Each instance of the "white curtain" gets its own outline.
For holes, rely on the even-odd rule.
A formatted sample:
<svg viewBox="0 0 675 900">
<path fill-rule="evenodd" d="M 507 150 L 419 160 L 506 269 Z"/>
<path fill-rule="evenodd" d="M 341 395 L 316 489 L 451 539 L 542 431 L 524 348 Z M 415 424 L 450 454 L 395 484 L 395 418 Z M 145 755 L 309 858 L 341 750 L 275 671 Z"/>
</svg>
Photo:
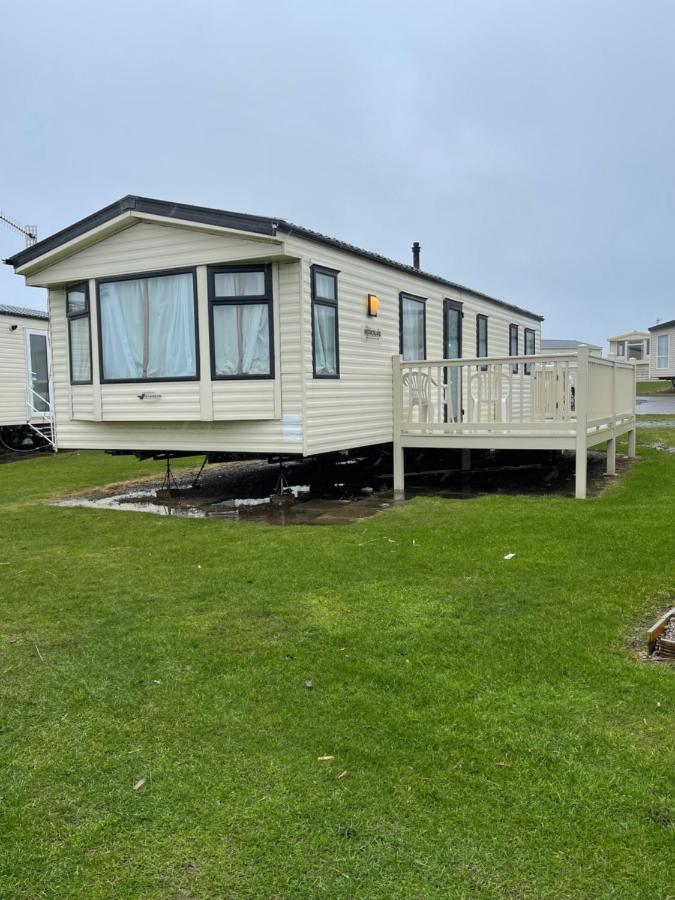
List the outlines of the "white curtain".
<svg viewBox="0 0 675 900">
<path fill-rule="evenodd" d="M 89 316 L 69 320 L 69 330 L 71 365 L 71 381 L 76 382 L 87 382 L 91 380 L 91 367 L 89 333 Z"/>
<path fill-rule="evenodd" d="M 216 304 L 213 308 L 214 351 L 216 375 L 224 376 L 251 375 L 270 375 L 270 354 L 269 309 L 268 304 L 246 303 L 248 304 Z"/>
<path fill-rule="evenodd" d="M 402 354 L 404 360 L 419 360 L 424 359 L 424 303 L 403 297 L 402 302 Z"/>
<path fill-rule="evenodd" d="M 196 351 L 193 282 L 190 272 L 177 275 L 103 283 L 100 287 L 101 329 L 104 379 L 142 379 L 187 377 L 196 375 Z"/>
<path fill-rule="evenodd" d="M 320 272 L 315 272 L 315 297 L 332 300 L 336 300 L 335 296 L 336 276 L 324 274 Z"/>
<path fill-rule="evenodd" d="M 150 308 L 147 378 L 196 376 L 195 316 L 193 294 L 193 278 L 191 273 L 185 273 L 180 275 L 147 279 Z"/>
<path fill-rule="evenodd" d="M 263 296 L 265 295 L 265 274 L 261 271 L 255 272 L 224 272 L 216 273 L 214 277 L 216 297 Z"/>
<path fill-rule="evenodd" d="M 336 311 L 334 307 L 316 303 L 314 307 L 314 338 L 315 370 L 317 375 L 337 375 L 336 323 Z"/>
</svg>

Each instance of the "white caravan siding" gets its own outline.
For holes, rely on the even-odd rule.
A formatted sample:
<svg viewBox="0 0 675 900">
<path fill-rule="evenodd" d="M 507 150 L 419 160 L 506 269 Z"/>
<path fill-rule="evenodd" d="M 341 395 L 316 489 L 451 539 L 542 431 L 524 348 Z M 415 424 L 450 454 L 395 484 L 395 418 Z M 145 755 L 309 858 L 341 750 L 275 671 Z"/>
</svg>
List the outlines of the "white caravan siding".
<svg viewBox="0 0 675 900">
<path fill-rule="evenodd" d="M 26 330 L 47 331 L 48 324 L 46 319 L 0 314 L 0 426 L 18 425 L 27 423 L 27 379 Z"/>
<path fill-rule="evenodd" d="M 509 355 L 509 324 L 519 325 L 519 351 L 524 353 L 524 327 L 534 330 L 537 351 L 540 345 L 540 323 L 536 320 L 474 295 L 337 249 L 326 248 L 306 240 L 290 237 L 286 242 L 286 252 L 302 257 L 305 396 L 305 452 L 309 454 L 392 441 L 392 355 L 399 353 L 399 292 L 426 298 L 426 342 L 428 359 L 443 358 L 443 308 L 445 298 L 461 302 L 464 310 L 462 348 L 464 358 L 476 356 L 476 317 L 478 313 L 488 316 L 488 354 Z M 311 264 L 338 270 L 338 299 L 340 379 L 314 379 L 312 365 Z M 375 294 L 380 301 L 378 317 L 366 316 L 367 293 Z M 380 339 L 366 338 L 364 331 L 367 326 L 383 333 Z"/>
<path fill-rule="evenodd" d="M 539 349 L 539 321 L 483 298 L 339 249 L 334 249 L 297 236 L 274 239 L 143 222 L 131 226 L 29 276 L 30 283 L 50 286 L 57 443 L 62 448 L 279 453 L 314 453 L 392 441 L 392 355 L 399 353 L 399 295 L 401 291 L 427 298 L 427 357 L 443 357 L 443 302 L 445 298 L 463 302 L 463 356 L 472 358 L 476 352 L 476 314 L 488 316 L 488 354 L 508 356 L 510 323 L 519 325 L 519 350 L 524 353 L 524 327 L 533 328 Z M 196 267 L 201 379 L 197 381 L 100 385 L 95 279 L 188 267 Z M 275 379 L 211 382 L 208 325 L 207 265 L 251 261 L 272 262 L 275 353 Z M 338 270 L 340 378 L 335 380 L 313 378 L 310 267 L 314 263 Z M 93 385 L 70 386 L 64 285 L 89 280 L 91 307 Z M 366 316 L 366 294 L 375 293 L 381 302 L 377 319 Z M 365 338 L 366 326 L 382 331 L 379 339 Z M 158 398 L 139 400 L 142 393 L 160 394 Z"/>
</svg>

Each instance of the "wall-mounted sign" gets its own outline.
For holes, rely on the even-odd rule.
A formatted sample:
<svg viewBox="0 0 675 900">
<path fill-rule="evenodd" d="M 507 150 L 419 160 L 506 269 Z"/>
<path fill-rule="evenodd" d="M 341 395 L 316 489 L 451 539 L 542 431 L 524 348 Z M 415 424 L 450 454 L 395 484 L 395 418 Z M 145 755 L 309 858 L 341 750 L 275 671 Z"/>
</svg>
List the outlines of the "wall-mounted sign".
<svg viewBox="0 0 675 900">
<path fill-rule="evenodd" d="M 380 340 L 382 336 L 382 333 L 380 329 L 376 329 L 369 326 L 364 327 L 364 335 L 366 340 Z"/>
</svg>

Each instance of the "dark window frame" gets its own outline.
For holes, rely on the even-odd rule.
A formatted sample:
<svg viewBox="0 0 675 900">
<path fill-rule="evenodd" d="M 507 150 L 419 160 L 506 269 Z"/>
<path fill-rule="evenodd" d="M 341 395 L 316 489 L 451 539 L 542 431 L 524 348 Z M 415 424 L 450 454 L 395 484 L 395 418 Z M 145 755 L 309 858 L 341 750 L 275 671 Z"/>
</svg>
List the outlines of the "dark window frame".
<svg viewBox="0 0 675 900">
<path fill-rule="evenodd" d="M 519 325 L 515 323 L 511 323 L 509 326 L 509 356 L 519 356 Z M 519 365 L 515 363 L 512 367 L 512 374 L 518 374 L 519 370 Z M 513 350 L 514 336 L 515 338 L 515 353 Z"/>
<path fill-rule="evenodd" d="M 233 265 L 223 264 L 208 266 L 207 271 L 208 295 L 208 318 L 211 377 L 213 381 L 270 380 L 274 380 L 276 363 L 275 357 L 272 268 L 270 264 Z M 268 319 L 270 362 L 270 373 L 258 374 L 225 375 L 216 373 L 214 317 L 214 307 L 222 306 L 261 305 L 266 304 L 268 308 Z M 265 291 L 263 295 L 252 295 L 228 297 L 216 294 L 215 277 L 218 273 L 251 272 L 264 274 Z"/>
<path fill-rule="evenodd" d="M 70 384 L 74 386 L 83 385 L 89 385 L 93 384 L 93 365 L 91 323 L 91 310 L 89 284 L 87 280 L 67 285 L 65 290 L 66 314 L 68 325 L 68 338 L 69 368 Z M 84 318 L 88 319 L 89 355 L 90 378 L 86 380 L 74 380 L 73 375 L 72 356 L 71 321 Z M 71 313 L 68 308 L 68 294 L 76 291 L 85 293 L 85 306 L 84 310 Z"/>
<path fill-rule="evenodd" d="M 535 329 L 529 328 L 524 328 L 524 355 L 536 355 L 536 333 Z M 524 364 L 524 372 L 526 375 L 530 375 L 532 371 L 532 363 Z M 531 334 L 532 340 L 532 352 L 528 354 L 528 338 Z"/>
<path fill-rule="evenodd" d="M 339 308 L 338 277 L 341 271 L 315 264 L 310 266 L 311 291 L 312 364 L 313 379 L 339 380 L 341 371 L 340 362 L 339 317 Z M 335 334 L 336 368 L 335 373 L 318 373 L 316 367 L 315 315 L 314 310 L 316 305 L 332 308 L 335 312 Z M 316 274 L 325 275 L 334 279 L 335 289 L 335 299 L 320 297 L 316 294 Z"/>
<path fill-rule="evenodd" d="M 488 316 L 485 314 L 476 314 L 476 358 L 483 358 L 489 356 L 489 331 Z M 485 322 L 485 353 L 481 355 L 480 348 L 480 323 Z M 487 365 L 480 367 L 482 371 L 487 371 L 488 367 Z"/>
<path fill-rule="evenodd" d="M 463 320 L 464 316 L 463 305 L 460 301 L 445 298 L 443 305 L 443 357 L 446 359 L 448 338 L 447 317 L 446 313 L 448 309 L 453 309 L 459 312 L 459 346 L 458 359 L 462 359 L 463 349 Z"/>
<path fill-rule="evenodd" d="M 184 267 L 171 269 L 127 274 L 119 276 L 103 277 L 96 280 L 97 326 L 97 338 L 99 357 L 99 375 L 101 384 L 146 384 L 196 381 L 200 380 L 200 356 L 196 267 Z M 185 274 L 192 273 L 196 369 L 196 374 L 188 376 L 166 377 L 113 379 L 104 377 L 104 367 L 102 337 L 101 299 L 100 288 L 102 284 L 124 281 L 129 281 Z"/>
<path fill-rule="evenodd" d="M 422 358 L 425 361 L 427 357 L 427 311 L 426 306 L 428 298 L 423 297 L 411 294 L 407 292 L 399 292 L 399 353 L 403 358 L 403 300 L 410 300 L 422 304 L 423 312 L 423 350 L 424 354 Z"/>
</svg>

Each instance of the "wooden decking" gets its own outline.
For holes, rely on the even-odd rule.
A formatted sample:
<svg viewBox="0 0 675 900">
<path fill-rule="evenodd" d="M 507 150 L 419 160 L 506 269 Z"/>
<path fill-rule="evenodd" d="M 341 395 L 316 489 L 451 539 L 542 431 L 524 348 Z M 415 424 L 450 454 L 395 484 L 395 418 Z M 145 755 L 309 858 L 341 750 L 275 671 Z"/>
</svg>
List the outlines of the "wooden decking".
<svg viewBox="0 0 675 900">
<path fill-rule="evenodd" d="M 393 358 L 394 406 L 394 486 L 396 491 L 404 491 L 404 448 L 516 449 L 571 450 L 576 453 L 576 497 L 586 497 L 586 455 L 589 447 L 607 442 L 607 472 L 615 473 L 616 437 L 629 434 L 629 455 L 635 456 L 635 365 L 590 356 L 586 347 L 567 355 L 461 359 L 404 362 L 398 357 Z"/>
</svg>

